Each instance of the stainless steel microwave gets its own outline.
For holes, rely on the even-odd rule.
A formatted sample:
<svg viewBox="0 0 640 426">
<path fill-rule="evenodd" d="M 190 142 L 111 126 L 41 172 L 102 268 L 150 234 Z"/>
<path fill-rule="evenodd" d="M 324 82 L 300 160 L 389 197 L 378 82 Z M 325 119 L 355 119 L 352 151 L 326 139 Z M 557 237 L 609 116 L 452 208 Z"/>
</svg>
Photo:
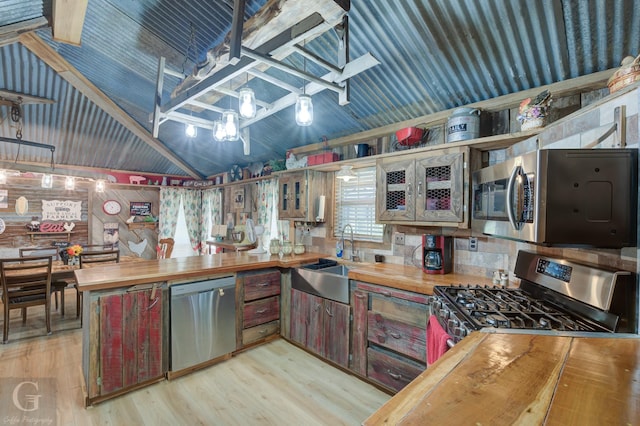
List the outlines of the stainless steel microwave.
<svg viewBox="0 0 640 426">
<path fill-rule="evenodd" d="M 472 176 L 472 209 L 471 224 L 473 232 L 545 245 L 617 248 L 636 245 L 637 199 L 638 194 L 637 177 L 637 149 L 551 149 L 532 152 L 474 172 Z"/>
</svg>

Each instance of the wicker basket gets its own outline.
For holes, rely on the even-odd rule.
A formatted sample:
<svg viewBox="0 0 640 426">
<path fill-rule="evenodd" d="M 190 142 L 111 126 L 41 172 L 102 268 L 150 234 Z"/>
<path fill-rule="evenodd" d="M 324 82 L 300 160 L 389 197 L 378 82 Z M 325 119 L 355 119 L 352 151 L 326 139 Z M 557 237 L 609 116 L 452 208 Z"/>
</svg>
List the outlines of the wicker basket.
<svg viewBox="0 0 640 426">
<path fill-rule="evenodd" d="M 538 116 L 540 117 L 525 118 L 521 123 L 521 131 L 536 129 L 544 127 L 546 123 L 546 116 Z"/>
<path fill-rule="evenodd" d="M 613 93 L 629 85 L 640 81 L 640 55 L 631 61 L 628 57 L 623 61 L 623 65 L 614 73 L 607 83 L 610 93 Z"/>
</svg>

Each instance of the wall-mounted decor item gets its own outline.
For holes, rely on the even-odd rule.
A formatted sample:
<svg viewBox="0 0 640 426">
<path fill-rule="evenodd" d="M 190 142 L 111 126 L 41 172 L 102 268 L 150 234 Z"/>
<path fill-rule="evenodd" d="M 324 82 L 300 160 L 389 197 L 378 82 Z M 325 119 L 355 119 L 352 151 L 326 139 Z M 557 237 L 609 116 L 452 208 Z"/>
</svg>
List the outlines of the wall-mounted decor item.
<svg viewBox="0 0 640 426">
<path fill-rule="evenodd" d="M 8 208 L 8 190 L 4 189 L 6 190 L 0 190 L 0 208 Z"/>
<path fill-rule="evenodd" d="M 120 213 L 122 208 L 121 204 L 116 200 L 106 200 L 103 204 L 103 210 L 106 214 L 111 215 L 116 215 Z"/>
<path fill-rule="evenodd" d="M 151 210 L 152 202 L 130 202 L 130 216 L 146 216 L 151 215 Z"/>
<path fill-rule="evenodd" d="M 23 195 L 16 200 L 15 207 L 16 213 L 20 216 L 24 216 L 28 210 L 28 201 Z"/>
<path fill-rule="evenodd" d="M 233 192 L 233 205 L 234 209 L 244 209 L 245 205 L 245 195 L 244 188 L 238 188 L 240 189 L 235 189 Z"/>
<path fill-rule="evenodd" d="M 103 244 L 107 245 L 111 244 L 117 246 L 119 239 L 119 223 L 103 223 Z"/>
<path fill-rule="evenodd" d="M 81 207 L 82 201 L 60 200 L 42 200 L 42 221 L 48 220 L 57 221 L 66 221 L 81 220 Z"/>
</svg>

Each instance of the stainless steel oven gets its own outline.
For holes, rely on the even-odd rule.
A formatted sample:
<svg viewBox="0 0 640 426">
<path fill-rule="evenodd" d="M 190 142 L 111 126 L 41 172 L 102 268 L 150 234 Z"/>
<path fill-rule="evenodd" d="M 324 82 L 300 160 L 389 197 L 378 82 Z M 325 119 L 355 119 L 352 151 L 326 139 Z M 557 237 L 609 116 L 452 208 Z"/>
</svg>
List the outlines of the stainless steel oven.
<svg viewBox="0 0 640 426">
<path fill-rule="evenodd" d="M 637 149 L 564 149 L 560 150 L 538 150 L 474 172 L 472 178 L 473 193 L 471 226 L 473 231 L 489 235 L 547 245 L 606 247 L 615 248 L 636 245 L 637 164 Z"/>
<path fill-rule="evenodd" d="M 519 251 L 514 272 L 521 281 L 519 288 L 472 286 L 435 286 L 432 308 L 440 323 L 456 343 L 472 331 L 489 328 L 558 333 L 638 333 L 638 309 L 639 304 L 636 274 L 626 271 L 618 271 L 524 251 Z"/>
</svg>

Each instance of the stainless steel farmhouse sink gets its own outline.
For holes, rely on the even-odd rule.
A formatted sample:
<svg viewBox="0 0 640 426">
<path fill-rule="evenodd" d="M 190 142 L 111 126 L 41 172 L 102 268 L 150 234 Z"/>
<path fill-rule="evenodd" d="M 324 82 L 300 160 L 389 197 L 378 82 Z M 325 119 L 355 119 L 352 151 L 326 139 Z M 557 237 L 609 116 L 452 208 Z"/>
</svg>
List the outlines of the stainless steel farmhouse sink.
<svg viewBox="0 0 640 426">
<path fill-rule="evenodd" d="M 337 301 L 342 303 L 349 304 L 349 280 L 347 276 L 349 270 L 346 266 L 337 264 L 337 262 L 326 259 L 320 259 L 319 263 L 294 268 L 292 272 L 292 288 L 321 297 Z"/>
</svg>

